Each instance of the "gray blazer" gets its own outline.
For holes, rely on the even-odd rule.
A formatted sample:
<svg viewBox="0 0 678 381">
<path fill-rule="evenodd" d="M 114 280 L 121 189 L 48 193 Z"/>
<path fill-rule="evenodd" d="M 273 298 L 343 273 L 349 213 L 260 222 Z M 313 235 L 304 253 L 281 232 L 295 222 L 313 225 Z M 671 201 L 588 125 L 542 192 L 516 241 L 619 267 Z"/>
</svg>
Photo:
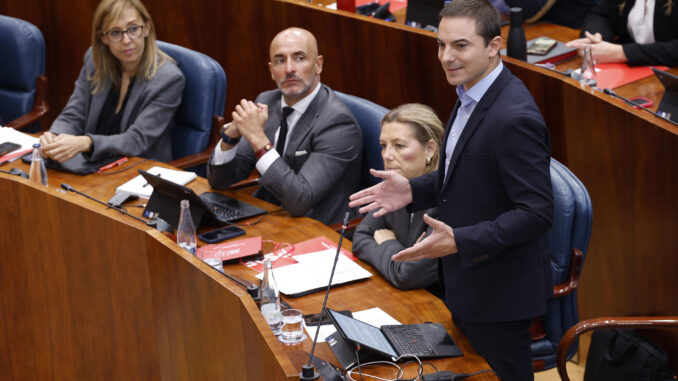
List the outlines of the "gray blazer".
<svg viewBox="0 0 678 381">
<path fill-rule="evenodd" d="M 401 289 L 407 289 L 424 288 L 436 284 L 438 280 L 438 258 L 429 258 L 411 262 L 394 262 L 390 258 L 398 252 L 413 245 L 424 231 L 429 235 L 431 231 L 423 220 L 423 214 L 427 213 L 431 217 L 437 217 L 437 209 L 433 208 L 423 211 L 415 212 L 410 224 L 410 213 L 404 208 L 375 219 L 372 212 L 366 215 L 357 228 L 353 237 L 353 253 L 361 259 L 371 265 L 394 286 Z M 381 229 L 388 229 L 393 231 L 397 239 L 385 241 L 379 246 L 374 239 L 374 232 Z"/>
<path fill-rule="evenodd" d="M 90 48 L 84 56 L 84 65 L 75 84 L 75 88 L 65 107 L 50 128 L 50 132 L 90 136 L 93 141 L 93 151 L 83 155 L 94 162 L 110 156 L 122 155 L 127 156 L 139 156 L 164 162 L 172 160 L 171 139 L 171 132 L 174 114 L 180 103 L 184 85 L 184 77 L 178 67 L 168 60 L 160 67 L 152 80 L 146 82 L 142 77 L 137 77 L 129 95 L 122 119 L 120 133 L 108 136 L 96 134 L 99 116 L 112 83 L 108 83 L 102 91 L 96 94 L 92 94 L 93 87 L 87 79 L 87 74 L 95 71 Z"/>
<path fill-rule="evenodd" d="M 323 85 L 288 137 L 287 146 L 283 160 L 277 159 L 260 178 L 259 184 L 278 200 L 285 209 L 293 216 L 305 215 L 327 224 L 340 222 L 348 206 L 348 196 L 359 189 L 362 154 L 362 133 L 351 112 L 329 87 Z M 232 161 L 219 165 L 208 164 L 207 176 L 212 188 L 223 189 L 247 177 L 255 167 L 256 160 L 252 147 L 246 139 L 242 139 L 236 146 L 236 156 Z M 266 135 L 272 143 L 281 120 L 281 94 L 278 89 L 261 93 L 255 100 L 268 105 L 269 117 L 263 129 Z M 260 188 L 254 195 L 264 199 Z"/>
</svg>

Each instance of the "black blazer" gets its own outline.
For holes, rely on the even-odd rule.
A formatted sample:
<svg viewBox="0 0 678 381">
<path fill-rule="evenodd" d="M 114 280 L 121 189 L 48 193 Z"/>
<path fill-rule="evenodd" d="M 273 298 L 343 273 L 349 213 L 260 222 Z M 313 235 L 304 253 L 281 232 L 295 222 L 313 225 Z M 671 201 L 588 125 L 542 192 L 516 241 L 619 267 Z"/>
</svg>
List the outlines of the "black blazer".
<svg viewBox="0 0 678 381">
<path fill-rule="evenodd" d="M 531 95 L 520 80 L 505 67 L 475 108 L 468 121 L 453 152 L 447 179 L 443 180 L 446 151 L 441 150 L 442 157 L 437 171 L 410 181 L 413 193 L 412 210 L 430 207 L 437 202 L 439 219 L 452 227 L 458 248 L 458 253 L 441 257 L 446 304 L 453 314 L 467 321 L 476 322 L 512 321 L 529 318 L 545 313 L 547 300 L 552 294 L 549 238 L 547 233 L 552 224 L 553 198 L 550 177 L 550 138 L 543 119 Z M 459 105 L 458 101 L 446 128 L 444 148 Z"/>
<path fill-rule="evenodd" d="M 586 19 L 582 28 L 582 36 L 584 31 L 592 33 L 600 33 L 605 41 L 621 43 L 629 66 L 654 65 L 678 66 L 678 9 L 672 9 L 669 15 L 667 15 L 667 0 L 656 0 L 654 12 L 653 24 L 655 43 L 649 44 L 636 44 L 627 30 L 628 15 L 635 4 L 635 0 L 601 0 L 592 10 Z M 672 8 L 678 8 L 678 3 L 674 2 Z"/>
</svg>

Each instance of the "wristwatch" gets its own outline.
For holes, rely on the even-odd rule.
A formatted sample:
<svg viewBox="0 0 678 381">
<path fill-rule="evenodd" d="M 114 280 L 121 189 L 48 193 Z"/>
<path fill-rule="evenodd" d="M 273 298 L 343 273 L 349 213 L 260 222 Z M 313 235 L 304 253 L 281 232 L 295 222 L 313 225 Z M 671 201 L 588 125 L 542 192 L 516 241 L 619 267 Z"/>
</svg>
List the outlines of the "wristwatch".
<svg viewBox="0 0 678 381">
<path fill-rule="evenodd" d="M 269 142 L 270 143 L 268 143 L 256 151 L 255 154 L 256 159 L 258 160 L 267 152 L 272 149 L 273 149 L 273 144 Z"/>
<path fill-rule="evenodd" d="M 229 145 L 234 146 L 239 142 L 241 137 L 233 138 L 229 137 L 225 132 L 226 128 L 222 128 L 220 131 L 221 138 L 223 142 Z"/>
</svg>

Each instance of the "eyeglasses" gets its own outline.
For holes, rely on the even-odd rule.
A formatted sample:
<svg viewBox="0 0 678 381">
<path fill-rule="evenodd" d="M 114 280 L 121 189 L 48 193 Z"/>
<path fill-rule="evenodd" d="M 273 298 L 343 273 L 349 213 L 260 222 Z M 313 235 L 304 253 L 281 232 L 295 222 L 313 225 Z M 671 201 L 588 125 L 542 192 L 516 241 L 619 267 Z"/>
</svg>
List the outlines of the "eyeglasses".
<svg viewBox="0 0 678 381">
<path fill-rule="evenodd" d="M 136 39 L 141 36 L 142 32 L 146 25 L 146 23 L 140 26 L 134 24 L 125 30 L 115 29 L 106 32 L 102 32 L 102 35 L 107 36 L 107 38 L 113 42 L 120 42 L 122 39 L 124 34 L 127 34 L 130 39 Z"/>
</svg>

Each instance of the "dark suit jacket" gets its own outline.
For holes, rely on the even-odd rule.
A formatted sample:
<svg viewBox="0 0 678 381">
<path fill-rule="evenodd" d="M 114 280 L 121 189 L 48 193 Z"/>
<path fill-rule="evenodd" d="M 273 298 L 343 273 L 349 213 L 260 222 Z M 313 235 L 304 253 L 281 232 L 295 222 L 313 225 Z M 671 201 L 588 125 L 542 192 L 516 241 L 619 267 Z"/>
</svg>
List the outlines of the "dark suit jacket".
<svg viewBox="0 0 678 381">
<path fill-rule="evenodd" d="M 439 219 L 452 227 L 458 248 L 458 253 L 441 257 L 446 304 L 453 314 L 467 321 L 480 322 L 512 321 L 529 318 L 545 313 L 547 298 L 552 295 L 552 288 L 548 231 L 552 224 L 553 200 L 549 169 L 550 157 L 550 138 L 543 119 L 531 95 L 520 80 L 505 67 L 477 105 L 470 117 L 453 152 L 447 180 L 443 182 L 445 151 L 441 150 L 442 157 L 437 171 L 410 181 L 413 193 L 413 211 L 430 207 L 437 202 Z M 446 146 L 449 132 L 459 106 L 458 101 L 447 127 L 442 148 Z"/>
<path fill-rule="evenodd" d="M 374 266 L 381 275 L 397 288 L 404 289 L 424 288 L 436 284 L 438 280 L 438 260 L 434 258 L 425 259 L 412 262 L 394 262 L 390 258 L 398 252 L 413 245 L 425 230 L 428 234 L 431 230 L 423 220 L 423 213 L 435 218 L 438 211 L 434 208 L 414 213 L 410 224 L 410 213 L 404 208 L 380 217 L 374 217 L 372 212 L 365 216 L 355 231 L 353 238 L 353 253 L 362 260 Z M 394 232 L 397 240 L 388 240 L 378 245 L 374 238 L 374 232 L 381 229 L 388 229 Z"/>
<path fill-rule="evenodd" d="M 122 116 L 120 133 L 108 136 L 97 134 L 98 120 L 111 86 L 110 82 L 100 93 L 92 94 L 92 88 L 86 76 L 94 71 L 94 65 L 91 56 L 91 49 L 85 55 L 83 67 L 75 84 L 75 88 L 67 104 L 52 125 L 50 131 L 54 133 L 65 133 L 75 135 L 89 135 L 93 141 L 93 151 L 82 155 L 94 162 L 115 155 L 137 156 L 166 162 L 172 160 L 171 135 L 175 112 L 180 104 L 184 85 L 184 78 L 182 73 L 174 63 L 167 61 L 159 67 L 154 78 L 147 82 L 139 76 L 130 91 L 127 103 Z"/>
<path fill-rule="evenodd" d="M 283 160 L 277 159 L 260 178 L 259 184 L 272 194 L 291 215 L 296 216 L 304 215 L 328 224 L 340 222 L 347 208 L 349 195 L 357 191 L 359 186 L 362 155 L 362 133 L 351 112 L 329 87 L 322 85 L 317 95 L 295 126 L 287 140 L 287 146 Z M 252 148 L 248 141 L 241 139 L 236 148 L 237 152 L 233 161 L 219 165 L 208 165 L 207 177 L 212 188 L 223 189 L 247 177 L 255 167 L 256 159 Z M 268 104 L 269 116 L 264 128 L 265 135 L 273 142 L 282 117 L 281 112 L 281 94 L 279 90 L 272 90 L 258 95 L 256 102 Z M 259 190 L 254 194 L 261 197 Z"/>
<path fill-rule="evenodd" d="M 655 65 L 678 66 L 678 5 L 674 0 L 671 15 L 665 15 L 667 0 L 656 0 L 655 4 L 653 24 L 655 43 L 647 44 L 636 44 L 627 30 L 628 15 L 637 0 L 601 0 L 591 11 L 584 23 L 582 30 L 592 33 L 600 33 L 605 41 L 621 43 L 629 65 L 633 66 L 648 65 Z"/>
</svg>

